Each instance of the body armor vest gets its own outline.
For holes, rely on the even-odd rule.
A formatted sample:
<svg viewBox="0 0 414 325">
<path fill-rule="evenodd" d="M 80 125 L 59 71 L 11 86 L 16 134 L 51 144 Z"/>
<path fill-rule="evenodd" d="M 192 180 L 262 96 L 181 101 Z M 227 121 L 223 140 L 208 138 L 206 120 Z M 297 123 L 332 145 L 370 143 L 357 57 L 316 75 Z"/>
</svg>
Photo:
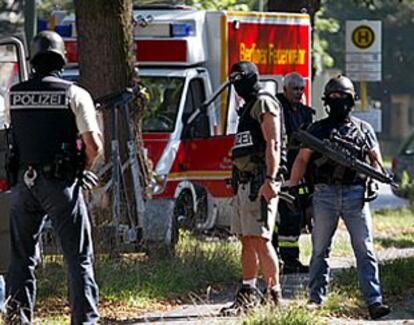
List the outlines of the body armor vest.
<svg viewBox="0 0 414 325">
<path fill-rule="evenodd" d="M 11 123 L 13 138 L 15 152 L 17 156 L 18 164 L 22 166 L 29 164 L 47 164 L 53 162 L 57 154 L 61 153 L 62 149 L 69 150 L 76 154 L 76 142 L 78 133 L 76 125 L 75 117 L 69 105 L 68 89 L 71 85 L 71 83 L 53 76 L 41 76 L 13 86 L 10 91 L 10 105 Z"/>
<path fill-rule="evenodd" d="M 284 123 L 287 139 L 287 167 L 289 175 L 295 159 L 299 151 L 300 147 L 300 143 L 293 143 L 292 138 L 292 134 L 298 130 L 302 125 L 308 125 L 312 123 L 314 111 L 311 107 L 306 106 L 300 103 L 296 106 L 296 110 L 292 110 L 292 106 L 286 98 L 282 92 L 276 96 L 280 102 L 283 109 Z"/>
<path fill-rule="evenodd" d="M 324 157 L 315 151 L 312 158 L 312 162 L 313 180 L 315 184 L 321 183 L 326 184 L 339 184 L 350 185 L 365 184 L 366 177 L 353 170 L 337 164 Z M 342 139 L 352 144 L 357 148 L 362 148 L 366 147 L 367 143 L 366 135 L 362 129 L 362 123 L 359 121 L 351 117 L 350 119 L 339 126 L 335 126 L 334 124 L 327 126 L 326 134 L 330 135 L 334 131 Z M 366 161 L 368 157 L 366 150 L 356 150 L 352 153 L 357 160 Z"/>
<path fill-rule="evenodd" d="M 272 94 L 265 92 L 259 92 L 255 98 L 243 106 L 240 110 L 238 127 L 234 145 L 232 149 L 232 159 L 248 156 L 252 156 L 259 162 L 264 160 L 266 145 L 265 139 L 264 139 L 261 127 L 260 122 L 255 119 L 251 116 L 250 112 L 257 100 L 266 96 L 271 97 L 273 100 L 278 101 Z M 286 166 L 286 134 L 283 121 L 283 111 L 280 112 L 281 122 L 281 159 L 280 166 Z"/>
</svg>

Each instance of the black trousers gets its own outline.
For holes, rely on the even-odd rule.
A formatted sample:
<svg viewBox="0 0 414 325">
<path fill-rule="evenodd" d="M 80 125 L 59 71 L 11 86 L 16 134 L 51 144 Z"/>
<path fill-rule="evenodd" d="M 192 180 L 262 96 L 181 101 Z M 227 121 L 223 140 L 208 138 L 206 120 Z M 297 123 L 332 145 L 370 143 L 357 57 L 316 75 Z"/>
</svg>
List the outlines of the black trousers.
<svg viewBox="0 0 414 325">
<path fill-rule="evenodd" d="M 295 260 L 299 259 L 299 239 L 303 222 L 303 212 L 293 213 L 292 211 L 283 200 L 280 199 L 278 209 L 278 224 L 273 235 L 272 242 L 275 248 L 279 253 L 280 258 L 286 263 L 289 263 L 289 260 Z"/>
</svg>

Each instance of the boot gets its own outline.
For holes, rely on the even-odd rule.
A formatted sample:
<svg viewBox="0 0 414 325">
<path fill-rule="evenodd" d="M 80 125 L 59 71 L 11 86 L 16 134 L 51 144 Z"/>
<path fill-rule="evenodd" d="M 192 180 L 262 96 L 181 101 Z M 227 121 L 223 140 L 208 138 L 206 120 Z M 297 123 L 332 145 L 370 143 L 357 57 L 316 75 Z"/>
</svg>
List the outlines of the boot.
<svg viewBox="0 0 414 325">
<path fill-rule="evenodd" d="M 244 312 L 252 309 L 256 307 L 262 303 L 264 299 L 263 295 L 258 288 L 251 287 L 248 285 L 242 285 L 236 294 L 234 302 L 229 307 L 225 307 L 221 309 L 220 314 L 222 316 L 237 316 Z"/>
<path fill-rule="evenodd" d="M 381 303 L 378 302 L 373 304 L 368 307 L 369 314 L 371 318 L 371 319 L 375 320 L 381 318 L 386 315 L 390 313 L 391 310 L 390 307 Z"/>
</svg>

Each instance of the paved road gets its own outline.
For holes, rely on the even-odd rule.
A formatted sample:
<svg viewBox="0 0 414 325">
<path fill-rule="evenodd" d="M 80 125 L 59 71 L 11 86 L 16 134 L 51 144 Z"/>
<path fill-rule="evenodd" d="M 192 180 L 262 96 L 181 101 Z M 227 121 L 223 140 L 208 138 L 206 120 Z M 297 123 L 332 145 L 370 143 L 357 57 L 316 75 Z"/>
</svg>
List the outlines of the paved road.
<svg viewBox="0 0 414 325">
<path fill-rule="evenodd" d="M 401 208 L 407 206 L 408 202 L 407 200 L 399 198 L 393 194 L 389 185 L 380 183 L 380 186 L 379 197 L 371 203 L 370 204 L 371 209 L 377 211 L 375 210 L 390 209 L 394 209 Z"/>
</svg>

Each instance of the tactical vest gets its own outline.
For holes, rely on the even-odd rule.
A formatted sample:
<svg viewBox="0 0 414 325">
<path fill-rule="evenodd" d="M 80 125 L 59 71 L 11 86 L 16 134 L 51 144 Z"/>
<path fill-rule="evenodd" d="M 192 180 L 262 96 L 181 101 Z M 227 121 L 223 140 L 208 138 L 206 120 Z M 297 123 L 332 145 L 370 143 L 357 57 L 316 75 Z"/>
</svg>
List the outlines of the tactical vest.
<svg viewBox="0 0 414 325">
<path fill-rule="evenodd" d="M 78 133 L 76 125 L 75 117 L 69 105 L 68 89 L 71 85 L 71 83 L 53 76 L 44 76 L 42 77 L 37 77 L 28 81 L 20 83 L 12 87 L 10 91 L 10 103 L 11 125 L 15 152 L 17 156 L 18 164 L 22 166 L 29 164 L 42 164 L 53 163 L 57 153 L 61 153 L 63 144 L 65 144 L 65 150 L 70 150 L 76 153 L 76 142 Z"/>
<path fill-rule="evenodd" d="M 340 165 L 331 161 L 332 160 L 327 159 L 320 154 L 315 152 L 312 157 L 311 163 L 312 165 L 313 182 L 316 184 L 320 183 L 325 184 L 338 184 L 351 185 L 364 184 L 366 180 L 366 176 L 360 174 L 353 170 Z M 362 124 L 360 121 L 356 120 L 351 117 L 351 119 L 338 127 L 333 125 L 327 126 L 327 135 L 335 129 L 340 138 L 360 148 L 365 146 L 367 142 L 366 136 L 363 130 Z M 364 151 L 361 150 L 357 152 L 353 152 L 354 157 L 362 161 L 367 161 L 368 157 L 366 150 Z"/>
<path fill-rule="evenodd" d="M 295 159 L 299 151 L 300 147 L 300 143 L 294 143 L 292 138 L 292 134 L 298 130 L 302 126 L 311 124 L 313 119 L 313 115 L 315 112 L 312 108 L 304 105 L 300 103 L 296 106 L 296 110 L 292 110 L 292 106 L 286 98 L 282 92 L 276 96 L 282 105 L 284 118 L 284 123 L 287 139 L 287 167 L 289 175 Z"/>
<path fill-rule="evenodd" d="M 263 136 L 260 122 L 255 119 L 251 116 L 250 112 L 256 102 L 260 99 L 266 96 L 271 97 L 274 101 L 278 102 L 276 98 L 271 94 L 267 92 L 259 92 L 255 98 L 247 103 L 240 109 L 237 133 L 235 136 L 235 142 L 232 151 L 232 159 L 248 156 L 256 157 L 259 160 L 264 161 L 264 158 L 266 146 L 266 142 Z M 283 111 L 280 112 L 281 124 L 281 159 L 280 166 L 284 166 L 286 163 L 286 134 L 283 121 Z"/>
</svg>

